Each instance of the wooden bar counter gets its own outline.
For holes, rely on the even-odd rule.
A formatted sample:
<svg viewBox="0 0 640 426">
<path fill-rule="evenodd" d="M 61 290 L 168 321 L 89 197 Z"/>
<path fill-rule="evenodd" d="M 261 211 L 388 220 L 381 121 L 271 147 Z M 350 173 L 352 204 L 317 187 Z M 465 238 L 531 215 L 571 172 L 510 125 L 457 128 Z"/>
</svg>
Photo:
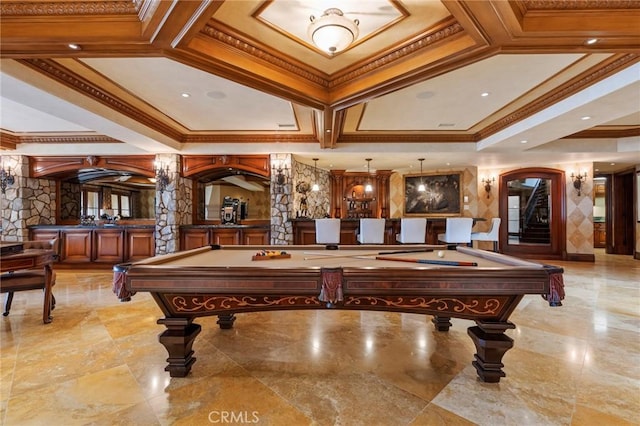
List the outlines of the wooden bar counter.
<svg viewBox="0 0 640 426">
<path fill-rule="evenodd" d="M 294 240 L 293 244 L 302 245 L 315 244 L 315 221 L 312 219 L 292 219 L 293 226 Z M 352 245 L 357 244 L 356 237 L 357 230 L 359 226 L 359 219 L 341 219 L 340 242 L 341 245 Z M 446 218 L 427 218 L 427 226 L 425 240 L 425 244 L 437 244 L 437 235 L 445 231 Z M 392 219 L 386 219 L 385 228 L 384 244 L 390 245 L 397 244 L 395 237 L 400 231 L 400 218 L 394 218 Z"/>
</svg>

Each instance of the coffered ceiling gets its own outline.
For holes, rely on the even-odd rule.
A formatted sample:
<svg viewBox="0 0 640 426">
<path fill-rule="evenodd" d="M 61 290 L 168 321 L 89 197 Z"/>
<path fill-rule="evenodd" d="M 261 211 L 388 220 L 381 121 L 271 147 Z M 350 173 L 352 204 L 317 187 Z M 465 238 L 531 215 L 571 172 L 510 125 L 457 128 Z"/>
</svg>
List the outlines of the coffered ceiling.
<svg viewBox="0 0 640 426">
<path fill-rule="evenodd" d="M 546 1 L 542 0 L 486 1 L 387 0 L 159 1 L 4 1 L 0 3 L 1 81 L 0 141 L 4 153 L 67 155 L 176 153 L 187 154 L 293 153 L 305 163 L 316 157 L 320 168 L 361 169 L 369 157 L 373 168 L 405 171 L 418 165 L 417 158 L 424 157 L 426 169 L 465 167 L 507 167 L 593 161 L 605 171 L 640 163 L 640 1 Z M 317 17 L 330 7 L 340 8 L 347 18 L 358 21 L 359 37 L 347 50 L 331 55 L 316 48 L 306 32 L 312 16 Z"/>
</svg>

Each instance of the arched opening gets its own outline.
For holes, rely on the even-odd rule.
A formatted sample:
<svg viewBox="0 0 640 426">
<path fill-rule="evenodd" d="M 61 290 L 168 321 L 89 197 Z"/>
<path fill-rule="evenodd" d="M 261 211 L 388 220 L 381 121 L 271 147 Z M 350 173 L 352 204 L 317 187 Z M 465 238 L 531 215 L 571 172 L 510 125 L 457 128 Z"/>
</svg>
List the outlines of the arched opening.
<svg viewBox="0 0 640 426">
<path fill-rule="evenodd" d="M 552 259 L 562 259 L 566 257 L 566 218 L 565 195 L 565 176 L 564 171 L 544 168 L 527 168 L 506 173 L 500 176 L 500 191 L 499 210 L 503 223 L 500 230 L 501 252 L 511 255 L 522 257 Z"/>
</svg>

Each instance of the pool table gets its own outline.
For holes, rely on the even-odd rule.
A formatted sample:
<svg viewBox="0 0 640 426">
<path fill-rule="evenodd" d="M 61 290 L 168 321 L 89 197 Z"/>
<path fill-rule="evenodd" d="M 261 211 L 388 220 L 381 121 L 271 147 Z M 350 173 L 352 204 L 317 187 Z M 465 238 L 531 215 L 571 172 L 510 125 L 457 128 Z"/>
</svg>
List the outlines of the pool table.
<svg viewBox="0 0 640 426">
<path fill-rule="evenodd" d="M 137 292 L 150 292 L 165 316 L 157 321 L 167 329 L 158 337 L 169 353 L 167 370 L 172 377 L 185 377 L 196 360 L 192 346 L 202 327 L 193 321 L 197 317 L 217 315 L 219 326 L 224 329 L 232 328 L 237 313 L 272 310 L 301 309 L 335 309 L 368 310 L 430 314 L 437 331 L 449 331 L 451 317 L 476 321 L 467 331 L 476 347 L 474 366 L 480 379 L 486 382 L 498 382 L 504 375 L 502 357 L 513 345 L 513 340 L 504 332 L 516 326 L 507 319 L 526 294 L 539 294 L 552 306 L 560 306 L 564 295 L 562 268 L 530 262 L 496 253 L 464 247 L 446 251 L 442 246 L 411 245 L 395 246 L 340 246 L 338 250 L 325 250 L 325 246 L 220 246 L 214 245 L 114 266 L 114 291 L 121 301 L 127 301 Z M 260 250 L 286 251 L 286 256 L 252 260 Z"/>
</svg>

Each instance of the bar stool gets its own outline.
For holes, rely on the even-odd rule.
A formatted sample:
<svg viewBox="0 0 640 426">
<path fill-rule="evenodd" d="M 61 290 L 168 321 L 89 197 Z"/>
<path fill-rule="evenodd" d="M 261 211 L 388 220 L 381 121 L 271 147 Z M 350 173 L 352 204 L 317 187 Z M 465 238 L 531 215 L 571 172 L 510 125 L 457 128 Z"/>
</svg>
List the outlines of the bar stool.
<svg viewBox="0 0 640 426">
<path fill-rule="evenodd" d="M 493 251 L 498 253 L 499 231 L 501 218 L 492 218 L 490 229 L 486 232 L 471 232 L 471 241 L 493 241 Z"/>
<path fill-rule="evenodd" d="M 385 219 L 364 218 L 360 220 L 359 231 L 357 237 L 357 241 L 361 244 L 383 244 L 384 242 Z"/>
<path fill-rule="evenodd" d="M 473 223 L 473 218 L 446 218 L 446 229 L 444 234 L 438 234 L 438 240 L 447 244 L 449 249 L 458 244 L 462 244 L 471 245 L 471 234 Z"/>
<path fill-rule="evenodd" d="M 317 244 L 326 244 L 327 248 L 337 248 L 337 246 L 340 242 L 340 226 L 341 220 L 338 218 L 325 218 L 321 219 L 315 219 L 315 231 L 316 229 L 315 238 Z"/>
<path fill-rule="evenodd" d="M 423 244 L 425 243 L 426 226 L 427 222 L 426 218 L 401 218 L 401 226 L 400 233 L 396 235 L 396 241 L 402 244 L 410 244 L 414 243 Z"/>
</svg>

